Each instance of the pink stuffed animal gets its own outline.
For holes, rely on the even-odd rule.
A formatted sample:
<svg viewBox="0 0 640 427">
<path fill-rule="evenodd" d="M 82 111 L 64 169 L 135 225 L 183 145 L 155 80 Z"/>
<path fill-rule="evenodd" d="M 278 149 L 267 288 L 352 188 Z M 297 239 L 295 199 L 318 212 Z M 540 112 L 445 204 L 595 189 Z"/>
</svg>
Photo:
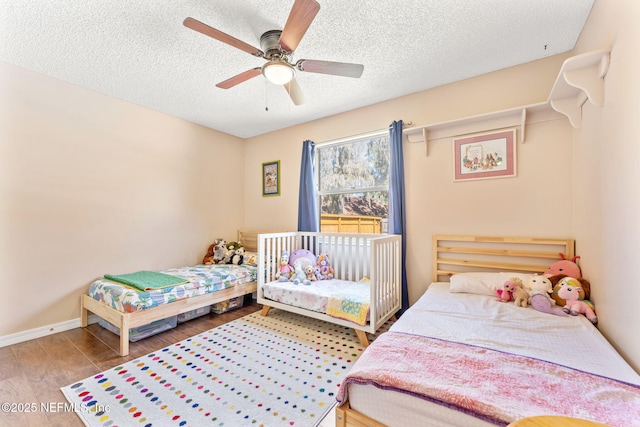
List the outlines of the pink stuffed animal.
<svg viewBox="0 0 640 427">
<path fill-rule="evenodd" d="M 523 283 L 517 278 L 511 278 L 504 282 L 502 289 L 497 289 L 496 291 L 498 295 L 499 301 L 504 302 L 510 302 L 513 298 L 513 293 L 517 287 L 517 282 L 520 282 L 520 286 Z"/>
<path fill-rule="evenodd" d="M 566 259 L 565 254 L 559 253 L 561 260 L 554 263 L 544 272 L 544 276 L 549 277 L 554 276 L 559 274 L 563 274 L 570 277 L 577 278 L 581 277 L 581 268 L 577 265 L 577 261 L 581 256 L 575 256 L 570 260 Z"/>
<path fill-rule="evenodd" d="M 590 322 L 595 325 L 597 324 L 597 318 L 592 304 L 584 300 L 584 292 L 579 281 L 570 277 L 562 278 L 559 283 L 558 295 L 566 301 L 563 311 L 576 317 L 579 313 L 585 315 Z"/>
</svg>

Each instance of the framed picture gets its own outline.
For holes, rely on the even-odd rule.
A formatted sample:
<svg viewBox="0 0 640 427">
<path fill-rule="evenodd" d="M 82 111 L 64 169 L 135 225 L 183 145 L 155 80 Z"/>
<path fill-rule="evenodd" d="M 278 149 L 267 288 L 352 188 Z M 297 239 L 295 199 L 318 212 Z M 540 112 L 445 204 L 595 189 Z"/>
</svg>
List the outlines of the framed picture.
<svg viewBox="0 0 640 427">
<path fill-rule="evenodd" d="M 464 136 L 454 140 L 454 181 L 459 181 L 511 177 L 516 176 L 516 129 L 510 129 L 496 132 Z"/>
<path fill-rule="evenodd" d="M 270 161 L 262 164 L 262 186 L 263 196 L 280 196 L 280 161 Z"/>
</svg>

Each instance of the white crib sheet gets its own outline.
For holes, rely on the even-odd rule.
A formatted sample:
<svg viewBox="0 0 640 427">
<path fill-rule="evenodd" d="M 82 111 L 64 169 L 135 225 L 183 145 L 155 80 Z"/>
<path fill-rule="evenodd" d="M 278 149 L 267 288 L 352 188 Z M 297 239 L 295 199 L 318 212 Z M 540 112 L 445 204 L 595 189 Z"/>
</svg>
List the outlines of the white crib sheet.
<svg viewBox="0 0 640 427">
<path fill-rule="evenodd" d="M 328 304 L 330 297 L 339 294 L 348 294 L 368 302 L 369 298 L 369 286 L 360 282 L 355 282 L 336 279 L 329 280 L 313 281 L 310 285 L 298 284 L 291 282 L 279 282 L 277 281 L 266 283 L 262 286 L 264 297 L 274 301 L 317 312 L 326 313 Z"/>
</svg>

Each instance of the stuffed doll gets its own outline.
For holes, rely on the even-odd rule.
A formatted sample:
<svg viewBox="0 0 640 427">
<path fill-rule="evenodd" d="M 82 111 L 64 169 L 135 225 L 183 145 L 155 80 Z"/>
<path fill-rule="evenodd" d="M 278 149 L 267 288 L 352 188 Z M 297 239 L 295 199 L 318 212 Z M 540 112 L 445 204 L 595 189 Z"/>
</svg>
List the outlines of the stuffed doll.
<svg viewBox="0 0 640 427">
<path fill-rule="evenodd" d="M 223 239 L 215 239 L 213 244 L 210 247 L 212 255 L 205 259 L 204 264 L 218 264 L 227 256 L 226 241 Z"/>
<path fill-rule="evenodd" d="M 539 294 L 544 296 L 552 306 L 557 303 L 549 296 L 553 293 L 553 287 L 551 282 L 547 277 L 541 276 L 536 275 L 529 278 L 525 287 L 530 297 Z"/>
<path fill-rule="evenodd" d="M 535 310 L 546 313 L 561 316 L 567 316 L 560 306 L 556 306 L 556 301 L 550 297 L 553 292 L 552 282 L 546 276 L 533 276 L 527 281 L 527 285 L 525 287 L 529 292 L 529 303 Z"/>
<path fill-rule="evenodd" d="M 584 314 L 592 324 L 596 325 L 598 321 L 595 312 L 593 304 L 589 301 L 585 300 L 585 294 L 580 282 L 576 279 L 570 277 L 566 277 L 560 280 L 559 285 L 558 295 L 566 301 L 563 311 L 573 316 L 577 316 L 579 314 Z"/>
<path fill-rule="evenodd" d="M 517 286 L 522 286 L 522 281 L 518 278 L 513 278 L 509 279 L 503 283 L 502 289 L 497 289 L 496 292 L 497 292 L 499 301 L 504 302 L 510 302 L 513 298 L 513 292 Z"/>
<path fill-rule="evenodd" d="M 276 279 L 281 282 L 285 282 L 289 280 L 291 276 L 292 272 L 291 266 L 289 264 L 289 253 L 286 249 L 281 253 L 279 270 L 276 274 Z"/>
</svg>

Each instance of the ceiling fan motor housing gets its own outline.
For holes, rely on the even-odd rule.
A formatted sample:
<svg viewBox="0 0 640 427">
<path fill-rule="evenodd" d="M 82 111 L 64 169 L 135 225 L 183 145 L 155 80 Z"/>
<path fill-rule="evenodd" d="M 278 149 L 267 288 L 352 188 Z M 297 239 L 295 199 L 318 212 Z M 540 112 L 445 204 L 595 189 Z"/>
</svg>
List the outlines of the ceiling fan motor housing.
<svg viewBox="0 0 640 427">
<path fill-rule="evenodd" d="M 260 45 L 262 50 L 264 54 L 265 59 L 271 59 L 275 57 L 282 57 L 286 56 L 286 52 L 282 51 L 279 42 L 280 36 L 282 32 L 281 30 L 271 30 L 262 34 L 260 38 Z"/>
</svg>

